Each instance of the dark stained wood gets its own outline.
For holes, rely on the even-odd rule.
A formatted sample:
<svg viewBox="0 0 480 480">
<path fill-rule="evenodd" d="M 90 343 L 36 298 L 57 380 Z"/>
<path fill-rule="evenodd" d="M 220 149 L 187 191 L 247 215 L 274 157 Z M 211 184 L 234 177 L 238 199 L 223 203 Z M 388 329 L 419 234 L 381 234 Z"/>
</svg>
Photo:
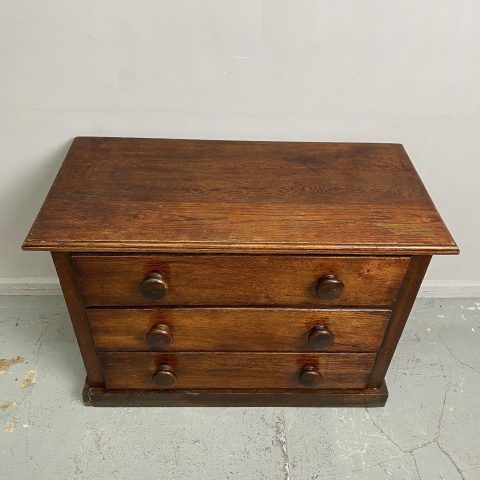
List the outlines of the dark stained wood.
<svg viewBox="0 0 480 480">
<path fill-rule="evenodd" d="M 173 339 L 171 330 L 169 326 L 165 324 L 161 323 L 157 323 L 153 325 L 145 336 L 149 347 L 154 350 L 162 350 L 166 349 Z M 128 330 L 130 333 L 130 328 Z M 119 345 L 122 347 L 124 345 Z M 120 348 L 121 350 L 124 348 Z"/>
<path fill-rule="evenodd" d="M 160 323 L 168 325 L 171 338 L 171 342 L 160 347 L 168 351 L 310 351 L 318 348 L 325 352 L 343 351 L 350 352 L 377 351 L 382 343 L 390 312 L 386 310 L 371 311 L 355 310 L 326 310 L 247 308 L 185 308 L 113 309 L 109 308 L 93 309 L 89 308 L 87 312 L 96 346 L 99 350 L 122 351 L 149 351 L 152 347 L 146 338 L 153 327 Z M 308 342 L 313 328 L 319 325 L 327 328 L 334 340 L 331 346 L 326 345 L 314 347 Z"/>
<path fill-rule="evenodd" d="M 323 300 L 334 300 L 340 297 L 344 292 L 345 287 L 343 281 L 339 279 L 334 275 L 329 274 L 320 278 L 317 284 L 316 288 L 315 293 L 317 297 Z"/>
<path fill-rule="evenodd" d="M 139 290 L 145 297 L 156 300 L 161 299 L 167 294 L 168 289 L 168 285 L 165 280 L 161 273 L 153 271 L 148 274 L 142 281 L 139 285 Z"/>
<path fill-rule="evenodd" d="M 292 256 L 272 255 L 268 256 L 216 255 L 89 255 L 80 254 L 71 256 L 78 275 L 78 280 L 87 305 L 95 306 L 180 305 L 253 305 L 389 307 L 392 303 L 400 286 L 409 261 L 408 257 L 340 257 Z M 162 299 L 156 300 L 142 294 L 139 287 L 145 276 L 152 271 L 160 272 L 169 286 L 167 294 Z M 317 280 L 327 274 L 333 274 L 344 282 L 343 294 L 329 300 L 322 300 L 315 295 Z"/>
<path fill-rule="evenodd" d="M 333 333 L 329 330 L 327 326 L 323 324 L 318 324 L 310 329 L 308 336 L 308 346 L 314 350 L 324 350 L 330 347 L 334 344 L 334 337 Z M 358 331 L 356 338 L 357 341 L 362 332 Z M 371 332 L 367 330 L 365 333 L 366 335 L 370 336 Z"/>
<path fill-rule="evenodd" d="M 379 388 L 382 384 L 397 345 L 424 277 L 431 259 L 431 256 L 416 256 L 411 258 L 410 264 L 403 284 L 389 323 L 384 341 L 378 355 L 368 383 L 368 388 Z"/>
<path fill-rule="evenodd" d="M 384 406 L 388 397 L 388 391 L 385 383 L 378 389 L 331 389 L 327 390 L 309 389 L 277 389 L 243 390 L 239 389 L 195 390 L 180 390 L 124 389 L 110 390 L 103 388 L 95 388 L 86 383 L 83 392 L 84 405 L 100 407 L 130 407 L 141 406 L 145 407 L 162 406 L 184 407 L 188 406 L 197 407 L 217 407 L 221 406 L 248 407 L 283 407 L 379 407 Z"/>
<path fill-rule="evenodd" d="M 458 253 L 458 249 L 445 226 L 402 146 L 394 144 L 258 142 L 107 138 L 80 137 L 75 139 L 43 206 L 23 246 L 27 250 L 167 252 L 370 254 L 411 254 Z"/>
<path fill-rule="evenodd" d="M 175 371 L 173 367 L 169 365 L 160 365 L 156 370 L 152 376 L 152 380 L 158 387 L 165 388 L 169 388 L 176 384 L 176 378 Z"/>
<path fill-rule="evenodd" d="M 102 387 L 104 384 L 103 375 L 93 341 L 86 315 L 85 306 L 79 293 L 69 254 L 62 252 L 52 252 L 52 256 L 60 282 L 64 297 L 66 301 L 71 320 L 84 363 L 87 374 L 87 380 L 92 387 Z"/>
<path fill-rule="evenodd" d="M 225 406 L 382 406 L 389 395 L 383 381 L 432 255 L 459 252 L 401 144 L 257 142 L 76 137 L 23 246 L 25 250 L 51 250 L 87 372 L 84 404 L 102 406 Z"/>
<path fill-rule="evenodd" d="M 99 354 L 103 367 L 106 388 L 132 389 L 161 388 L 151 380 L 161 366 L 170 366 L 176 378 L 175 384 L 168 388 L 174 389 L 243 388 L 303 388 L 303 384 L 298 380 L 305 366 L 314 366 L 322 377 L 318 386 L 322 388 L 365 388 L 367 380 L 375 359 L 375 353 L 237 353 L 162 353 L 120 352 L 103 352 Z"/>
<path fill-rule="evenodd" d="M 304 387 L 311 388 L 320 387 L 324 379 L 318 369 L 315 365 L 304 365 L 301 369 L 298 378 L 298 383 Z"/>
</svg>

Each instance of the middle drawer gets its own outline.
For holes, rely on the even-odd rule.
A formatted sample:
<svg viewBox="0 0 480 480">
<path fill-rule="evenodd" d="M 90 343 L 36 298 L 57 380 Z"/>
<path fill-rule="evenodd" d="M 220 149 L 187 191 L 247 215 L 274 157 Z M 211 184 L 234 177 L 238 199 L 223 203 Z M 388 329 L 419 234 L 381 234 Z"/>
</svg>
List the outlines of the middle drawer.
<svg viewBox="0 0 480 480">
<path fill-rule="evenodd" d="M 89 308 L 87 314 L 97 349 L 103 351 L 256 351 L 279 351 L 373 352 L 378 350 L 382 342 L 390 314 L 390 310 L 337 310 L 284 308 L 280 309 L 258 308 L 151 308 L 141 309 Z"/>
</svg>

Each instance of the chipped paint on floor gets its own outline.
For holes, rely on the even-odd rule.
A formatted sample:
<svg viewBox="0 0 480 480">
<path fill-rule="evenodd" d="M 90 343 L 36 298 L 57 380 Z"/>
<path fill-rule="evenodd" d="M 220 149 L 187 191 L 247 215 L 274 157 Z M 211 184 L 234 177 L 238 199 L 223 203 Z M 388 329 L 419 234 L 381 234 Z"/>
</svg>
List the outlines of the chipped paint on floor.
<svg viewBox="0 0 480 480">
<path fill-rule="evenodd" d="M 477 439 L 480 426 L 480 302 L 468 300 L 418 299 L 386 379 L 391 395 L 384 409 L 322 408 L 87 408 L 81 402 L 84 369 L 62 297 L 0 297 L 0 354 L 6 360 L 21 358 L 23 362 L 11 363 L 0 379 L 0 405 L 14 405 L 0 409 L 5 432 L 0 432 L 1 480 L 11 480 L 13 471 L 15 480 L 63 478 L 159 478 L 177 479 L 306 480 L 382 480 L 389 478 L 404 480 L 456 479 L 475 480 L 480 479 L 480 452 Z M 21 389 L 24 378 L 34 378 L 30 372 L 36 372 L 39 380 Z"/>
<path fill-rule="evenodd" d="M 7 410 L 16 406 L 16 402 L 13 400 L 8 400 L 1 403 L 0 404 L 0 410 L 5 411 L 3 410 Z"/>
<path fill-rule="evenodd" d="M 4 430 L 6 433 L 10 433 L 14 431 L 16 426 L 18 422 L 16 418 L 11 419 L 13 420 L 8 421 L 5 425 Z"/>
<path fill-rule="evenodd" d="M 3 374 L 9 371 L 12 366 L 21 363 L 22 363 L 26 360 L 22 357 L 18 356 L 16 357 L 7 359 L 7 358 L 0 359 L 0 374 Z"/>
<path fill-rule="evenodd" d="M 24 375 L 20 388 L 23 390 L 29 387 L 34 384 L 37 380 L 37 372 L 34 370 L 28 370 Z"/>
</svg>

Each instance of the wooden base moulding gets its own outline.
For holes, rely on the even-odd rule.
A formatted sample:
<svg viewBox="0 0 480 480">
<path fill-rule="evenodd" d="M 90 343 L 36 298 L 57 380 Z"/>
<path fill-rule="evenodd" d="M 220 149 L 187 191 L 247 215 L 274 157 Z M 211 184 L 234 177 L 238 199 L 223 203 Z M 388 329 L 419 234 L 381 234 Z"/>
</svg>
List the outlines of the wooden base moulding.
<svg viewBox="0 0 480 480">
<path fill-rule="evenodd" d="M 287 390 L 283 389 L 261 390 L 234 389 L 226 390 L 201 389 L 193 390 L 168 390 L 110 389 L 94 387 L 85 382 L 83 393 L 83 399 L 86 406 L 107 407 L 152 407 L 156 406 L 173 407 L 210 407 L 214 406 L 251 407 L 336 407 L 380 407 L 384 406 L 388 397 L 388 391 L 385 382 L 377 389 L 345 389 L 323 390 Z"/>
</svg>

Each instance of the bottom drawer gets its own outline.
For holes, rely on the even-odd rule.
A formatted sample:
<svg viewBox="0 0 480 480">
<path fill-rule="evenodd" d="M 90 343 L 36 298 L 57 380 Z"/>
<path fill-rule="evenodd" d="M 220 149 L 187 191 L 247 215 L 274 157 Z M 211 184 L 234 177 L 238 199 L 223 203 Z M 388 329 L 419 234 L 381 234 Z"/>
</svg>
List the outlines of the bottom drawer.
<svg viewBox="0 0 480 480">
<path fill-rule="evenodd" d="M 100 352 L 99 356 L 103 365 L 106 387 L 110 389 L 139 389 L 166 388 L 170 389 L 235 388 L 269 389 L 276 388 L 365 388 L 376 356 L 374 353 L 333 353 L 307 354 L 285 353 L 154 353 Z"/>
</svg>

